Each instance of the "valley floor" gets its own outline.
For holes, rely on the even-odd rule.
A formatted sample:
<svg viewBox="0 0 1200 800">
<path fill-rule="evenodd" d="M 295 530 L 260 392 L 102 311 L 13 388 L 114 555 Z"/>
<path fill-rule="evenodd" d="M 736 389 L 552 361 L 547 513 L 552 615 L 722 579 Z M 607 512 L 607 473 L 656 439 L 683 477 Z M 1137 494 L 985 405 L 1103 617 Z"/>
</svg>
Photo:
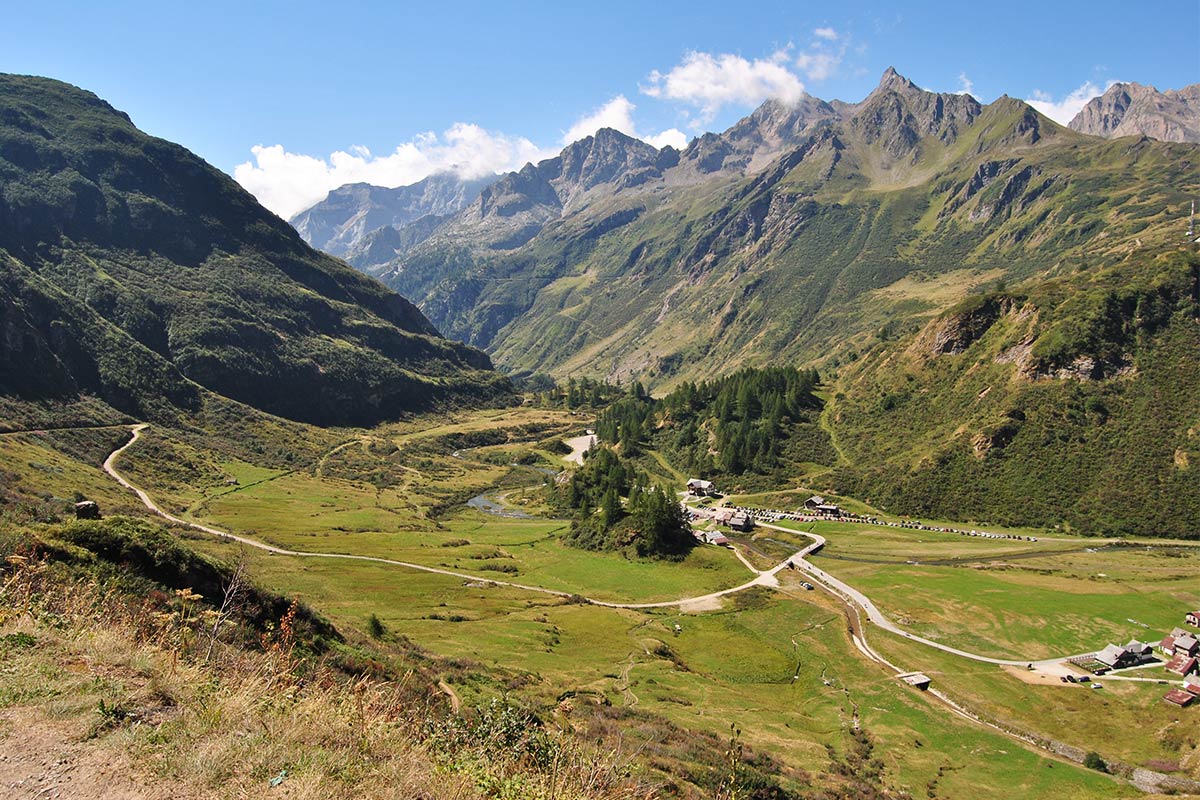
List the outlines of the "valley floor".
<svg viewBox="0 0 1200 800">
<path fill-rule="evenodd" d="M 192 530 L 192 545 L 227 560 L 243 559 L 257 579 L 280 591 L 302 595 L 342 627 L 361 628 L 369 615 L 434 653 L 523 674 L 524 691 L 547 702 L 571 694 L 662 716 L 673 723 L 722 735 L 736 721 L 749 744 L 782 757 L 790 767 L 809 769 L 848 747 L 846 737 L 861 725 L 878 740 L 890 786 L 949 797 L 1020 787 L 1021 796 L 1112 797 L 1135 790 L 1009 738 L 1009 731 L 1126 763 L 1194 775 L 1200 726 L 1190 709 L 1171 710 L 1159 701 L 1158 675 L 1145 690 L 1110 683 L 1102 693 L 1035 682 L 979 660 L 1018 661 L 1092 650 L 1136 627 L 1144 638 L 1200 602 L 1196 551 L 1182 548 L 1165 562 L 1156 551 L 1095 550 L 1044 536 L 1044 550 L 1031 557 L 1012 543 L 834 523 L 762 528 L 739 559 L 723 548 L 700 547 L 682 564 L 639 563 L 564 547 L 557 537 L 566 524 L 544 516 L 536 488 L 563 459 L 550 446 L 578 430 L 578 420 L 551 412 L 520 410 L 330 435 L 299 468 L 278 468 L 190 436 L 149 428 L 138 441 L 118 442 L 106 465 L 118 479 L 142 489 L 142 501 Z M 41 433 L 0 437 L 7 456 L 39 464 L 55 451 Z M 531 518 L 495 517 L 455 506 L 491 487 Z M 921 694 L 898 681 L 878 661 L 920 668 L 933 679 L 940 698 Z M 485 699 L 486 685 L 448 674 L 443 683 L 465 705 Z M 1105 726 L 1160 732 L 1112 740 Z M 801 572 L 832 592 L 805 592 Z M 826 546 L 806 560 L 795 555 L 816 540 Z M 171 473 L 171 462 L 189 463 L 188 477 Z M 121 508 L 118 492 L 101 495 L 108 507 Z M 869 630 L 848 610 L 866 608 Z M 1079 595 L 1079 615 L 1059 602 Z M 1114 578 L 1097 586 L 1096 563 Z M 1052 717 L 1038 712 L 1047 701 L 1062 712 Z"/>
</svg>

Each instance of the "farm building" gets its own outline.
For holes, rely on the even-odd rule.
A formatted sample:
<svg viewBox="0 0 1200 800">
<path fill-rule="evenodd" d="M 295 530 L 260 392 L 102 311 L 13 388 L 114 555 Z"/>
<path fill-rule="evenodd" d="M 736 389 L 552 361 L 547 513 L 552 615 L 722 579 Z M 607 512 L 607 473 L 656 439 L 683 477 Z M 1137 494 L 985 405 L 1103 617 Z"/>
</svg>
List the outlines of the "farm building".
<svg viewBox="0 0 1200 800">
<path fill-rule="evenodd" d="M 817 513 L 828 516 L 841 516 L 841 509 L 837 505 L 831 504 L 823 504 L 817 506 L 815 510 Z"/>
<path fill-rule="evenodd" d="M 923 673 L 912 673 L 900 676 L 902 681 L 909 685 L 924 691 L 931 685 L 931 679 Z"/>
<path fill-rule="evenodd" d="M 1154 660 L 1151 645 L 1133 640 L 1123 647 L 1111 643 L 1095 654 L 1095 660 L 1111 669 L 1120 669 L 1147 663 Z"/>
<path fill-rule="evenodd" d="M 1189 656 L 1197 656 L 1200 652 L 1200 641 L 1195 636 L 1187 634 L 1174 638 L 1173 655 L 1184 653 Z"/>
<path fill-rule="evenodd" d="M 729 521 L 729 525 L 732 530 L 747 532 L 751 531 L 754 526 L 754 520 L 750 515 L 743 513 L 738 513 L 731 517 Z"/>
<path fill-rule="evenodd" d="M 729 539 L 720 533 L 715 531 L 701 531 L 696 534 L 698 538 L 707 543 L 717 545 L 724 545 L 729 543 Z"/>
<path fill-rule="evenodd" d="M 1196 610 L 1188 613 L 1185 616 L 1185 620 L 1187 624 L 1196 627 L 1200 627 L 1200 610 Z"/>
<path fill-rule="evenodd" d="M 687 489 L 689 494 L 694 496 L 705 497 L 714 493 L 713 483 L 709 481 L 694 478 L 687 480 Z"/>
<path fill-rule="evenodd" d="M 1200 675 L 1185 675 L 1183 684 L 1184 689 L 1196 695 L 1200 695 Z"/>
<path fill-rule="evenodd" d="M 825 498 L 821 496 L 815 496 L 815 495 L 804 501 L 804 506 L 805 510 L 816 510 L 817 507 L 826 504 Z"/>
<path fill-rule="evenodd" d="M 1167 702 L 1182 707 L 1186 707 L 1196 700 L 1196 695 L 1182 689 L 1172 689 L 1163 699 Z"/>
<path fill-rule="evenodd" d="M 1197 659 L 1184 653 L 1176 653 L 1165 666 L 1166 671 L 1184 676 L 1192 674 L 1197 671 Z"/>
</svg>

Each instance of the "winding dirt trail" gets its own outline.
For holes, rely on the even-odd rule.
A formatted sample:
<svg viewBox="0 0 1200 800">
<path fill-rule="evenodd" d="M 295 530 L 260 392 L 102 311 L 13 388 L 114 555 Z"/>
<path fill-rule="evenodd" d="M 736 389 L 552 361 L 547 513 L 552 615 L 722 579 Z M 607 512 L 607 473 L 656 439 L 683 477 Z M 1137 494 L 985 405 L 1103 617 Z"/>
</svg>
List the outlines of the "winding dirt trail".
<svg viewBox="0 0 1200 800">
<path fill-rule="evenodd" d="M 165 519 L 228 541 L 234 541 L 269 553 L 293 557 L 335 559 L 380 563 L 459 579 L 468 582 L 513 588 L 563 598 L 574 597 L 573 593 L 536 586 L 487 578 L 419 564 L 386 558 L 348 554 L 295 551 L 184 519 L 167 512 L 157 505 L 145 490 L 132 483 L 117 470 L 115 464 L 122 454 L 136 443 L 149 425 L 142 423 L 130 427 L 131 435 L 130 441 L 113 451 L 103 463 L 103 469 L 120 484 L 135 493 L 147 509 Z M 754 579 L 739 586 L 697 597 L 682 598 L 674 600 L 644 603 L 620 603 L 584 598 L 589 604 L 608 608 L 635 609 L 666 608 L 705 602 L 760 585 L 775 585 L 773 574 L 787 565 L 785 561 L 769 573 L 758 573 Z"/>
</svg>

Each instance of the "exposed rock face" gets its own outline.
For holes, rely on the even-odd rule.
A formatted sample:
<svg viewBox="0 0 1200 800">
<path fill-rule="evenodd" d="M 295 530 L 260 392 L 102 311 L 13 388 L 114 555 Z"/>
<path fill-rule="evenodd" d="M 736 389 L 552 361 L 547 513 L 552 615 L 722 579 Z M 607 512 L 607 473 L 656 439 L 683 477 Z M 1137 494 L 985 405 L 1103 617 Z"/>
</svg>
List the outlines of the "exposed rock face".
<svg viewBox="0 0 1200 800">
<path fill-rule="evenodd" d="M 1161 92 L 1153 87 L 1134 83 L 1116 83 L 1102 95 L 1091 100 L 1069 124 L 1070 128 L 1083 133 L 1109 138 L 1143 135 L 1163 141 L 1200 143 L 1200 84 L 1193 84 L 1182 89 Z"/>
<path fill-rule="evenodd" d="M 877 88 L 861 103 L 856 106 L 850 124 L 860 132 L 868 143 L 880 142 L 886 151 L 899 159 L 914 151 L 918 143 L 931 136 L 947 144 L 956 140 L 960 132 L 969 126 L 981 113 L 982 107 L 973 97 L 967 95 L 926 92 L 889 67 Z"/>
<path fill-rule="evenodd" d="M 358 248 L 366 235 L 385 226 L 403 227 L 431 214 L 445 218 L 473 202 L 482 189 L 494 182 L 498 176 L 465 180 L 452 173 L 437 173 L 411 185 L 394 188 L 379 187 L 364 183 L 348 184 L 331 191 L 324 200 L 293 218 L 291 222 L 308 244 L 332 254 L 342 256 Z"/>
</svg>

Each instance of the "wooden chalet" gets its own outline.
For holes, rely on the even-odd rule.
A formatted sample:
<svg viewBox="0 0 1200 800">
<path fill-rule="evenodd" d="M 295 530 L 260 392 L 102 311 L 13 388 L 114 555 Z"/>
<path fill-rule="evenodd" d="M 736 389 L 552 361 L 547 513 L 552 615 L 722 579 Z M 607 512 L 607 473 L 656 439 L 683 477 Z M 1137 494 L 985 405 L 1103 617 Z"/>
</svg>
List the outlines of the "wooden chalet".
<svg viewBox="0 0 1200 800">
<path fill-rule="evenodd" d="M 714 493 L 714 487 L 711 481 L 692 478 L 687 481 L 687 490 L 690 495 L 701 497 L 705 497 Z"/>
<path fill-rule="evenodd" d="M 1197 699 L 1197 695 L 1191 693 L 1182 689 L 1173 689 L 1164 696 L 1164 701 L 1180 707 L 1186 707 L 1192 703 Z"/>
<path fill-rule="evenodd" d="M 754 520 L 749 514 L 739 513 L 731 517 L 729 521 L 729 527 L 733 530 L 744 532 L 748 532 L 754 529 Z"/>
<path fill-rule="evenodd" d="M 1186 624 L 1196 627 L 1200 627 L 1200 609 L 1195 611 L 1189 612 L 1185 615 L 1185 620 Z"/>
</svg>

